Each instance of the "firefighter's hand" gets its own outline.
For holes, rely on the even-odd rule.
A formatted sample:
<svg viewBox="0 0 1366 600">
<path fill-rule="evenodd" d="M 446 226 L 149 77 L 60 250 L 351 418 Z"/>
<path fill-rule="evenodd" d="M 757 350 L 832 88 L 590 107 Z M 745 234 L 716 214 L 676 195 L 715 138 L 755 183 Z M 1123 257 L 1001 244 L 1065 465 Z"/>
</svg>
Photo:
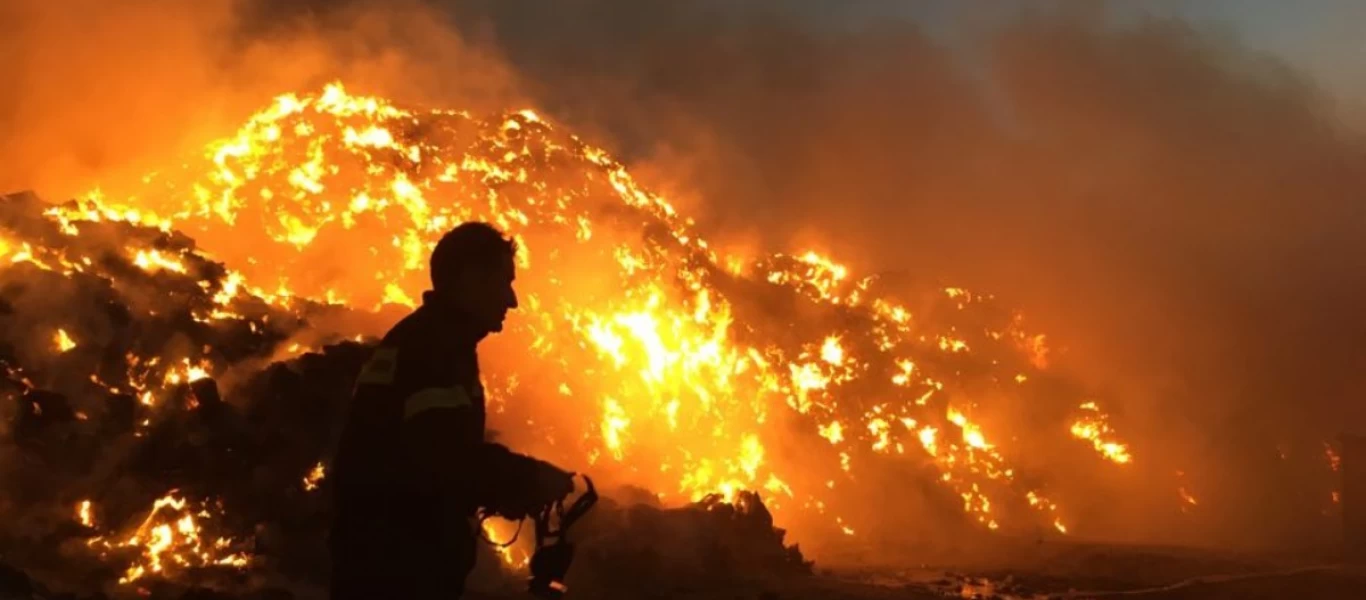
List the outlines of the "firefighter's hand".
<svg viewBox="0 0 1366 600">
<path fill-rule="evenodd" d="M 573 493 L 574 487 L 573 474 L 565 471 L 547 462 L 538 461 L 535 477 L 534 485 L 545 504 L 562 499 Z"/>
</svg>

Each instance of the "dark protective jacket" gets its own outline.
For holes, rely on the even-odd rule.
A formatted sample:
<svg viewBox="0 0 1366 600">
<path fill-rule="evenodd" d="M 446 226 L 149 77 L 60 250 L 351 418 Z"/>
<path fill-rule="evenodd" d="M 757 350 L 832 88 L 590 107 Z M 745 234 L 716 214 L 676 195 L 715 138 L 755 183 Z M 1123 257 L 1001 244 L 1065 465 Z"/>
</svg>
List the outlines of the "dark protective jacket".
<svg viewBox="0 0 1366 600">
<path fill-rule="evenodd" d="M 503 447 L 485 442 L 485 403 L 475 347 L 484 334 L 459 317 L 425 304 L 398 324 L 387 334 L 359 375 L 349 415 L 331 469 L 334 517 L 331 535 L 333 598 L 458 598 L 464 581 L 473 564 L 477 535 L 470 520 L 491 488 L 497 488 L 509 474 L 512 457 Z"/>
</svg>

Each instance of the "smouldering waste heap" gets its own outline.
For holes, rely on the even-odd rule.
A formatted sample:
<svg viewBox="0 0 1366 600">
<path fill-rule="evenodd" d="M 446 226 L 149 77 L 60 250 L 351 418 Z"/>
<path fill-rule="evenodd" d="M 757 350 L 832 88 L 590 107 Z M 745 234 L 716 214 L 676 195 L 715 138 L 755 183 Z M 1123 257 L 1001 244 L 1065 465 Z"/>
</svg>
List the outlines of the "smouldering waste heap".
<svg viewBox="0 0 1366 600">
<path fill-rule="evenodd" d="M 111 202 L 96 195 L 58 217 L 128 219 L 188 233 L 258 288 L 366 309 L 388 302 L 412 305 L 425 285 L 425 256 L 440 233 L 470 218 L 495 222 L 521 243 L 523 314 L 513 320 L 514 333 L 535 355 L 490 376 L 501 383 L 498 397 L 558 393 L 581 419 L 533 419 L 567 456 L 603 469 L 605 462 L 668 497 L 698 498 L 707 493 L 763 488 L 777 511 L 831 509 L 832 488 L 845 488 L 866 454 L 930 456 L 968 511 L 992 529 L 1003 524 L 998 507 L 1018 501 L 1055 511 L 1046 491 L 1015 487 L 1008 453 L 974 417 L 978 402 L 961 390 L 989 381 L 994 394 L 1008 394 L 1046 364 L 1042 337 L 1022 331 L 1017 314 L 980 319 L 996 307 L 975 308 L 987 299 L 959 289 L 944 290 L 944 302 L 971 314 L 960 328 L 951 317 L 929 322 L 829 258 L 811 252 L 747 262 L 712 249 L 667 201 L 640 188 L 623 167 L 601 151 L 555 129 L 528 110 L 482 120 L 462 112 L 402 109 L 382 99 L 350 95 L 338 84 L 314 96 L 285 95 L 185 168 L 157 174 L 134 197 Z M 1130 458 L 1092 401 L 1056 431 L 1072 431 L 1116 463 Z M 774 451 L 800 429 L 825 438 L 825 448 L 795 468 Z M 763 305 L 776 299 L 786 304 L 775 319 Z M 963 381 L 961 363 L 978 363 L 971 381 Z"/>
<path fill-rule="evenodd" d="M 330 306 L 364 312 L 389 304 L 413 305 L 426 285 L 426 255 L 441 233 L 463 220 L 490 220 L 519 241 L 521 310 L 490 348 L 486 367 L 493 422 L 516 445 L 609 480 L 644 486 L 668 502 L 760 489 L 779 524 L 802 520 L 855 536 L 873 523 L 844 509 L 864 503 L 883 481 L 933 468 L 943 490 L 983 529 L 1067 529 L 1067 500 L 1052 493 L 1048 483 L 1077 473 L 1021 473 L 1013 443 L 1028 437 L 1095 451 L 1095 468 L 1122 468 L 1134 459 L 1099 405 L 1082 395 L 1046 396 L 1030 390 L 1049 367 L 1044 337 L 1026 330 L 1022 317 L 983 295 L 952 287 L 902 298 L 877 277 L 859 277 L 832 258 L 806 251 L 747 260 L 712 248 L 668 201 L 641 188 L 619 162 L 525 110 L 482 119 L 463 112 L 401 108 L 379 98 L 351 95 L 335 83 L 316 95 L 282 95 L 237 131 L 179 167 L 151 174 L 133 194 L 99 192 L 47 211 L 48 238 L 0 228 L 0 276 L 19 268 L 58 273 L 90 271 L 117 289 L 125 278 L 168 274 L 165 294 L 189 284 L 185 297 L 197 299 L 183 328 L 245 328 L 263 337 L 255 359 L 289 355 L 296 324 L 283 325 L 282 317 Z M 223 357 L 210 348 L 175 348 L 160 339 L 111 363 L 129 389 L 115 389 L 100 372 L 80 376 L 109 393 L 134 395 L 146 408 L 198 376 L 218 376 L 245 356 Z M 56 369 L 61 356 L 111 342 L 80 339 L 55 321 L 27 334 L 47 355 L 24 354 L 6 362 L 11 381 L 21 381 L 26 364 Z M 54 235 L 89 238 L 117 225 L 144 237 L 118 241 L 131 273 L 100 257 L 56 253 Z M 1010 424 L 993 421 L 994 406 L 1040 401 L 1049 401 L 1050 426 L 1001 434 Z M 311 490 L 326 470 L 314 457 L 297 474 Z"/>
<path fill-rule="evenodd" d="M 248 444 L 205 438 L 211 431 L 217 389 L 202 385 L 239 367 L 250 373 L 274 358 L 297 354 L 286 341 L 300 334 L 304 321 L 331 310 L 297 299 L 278 298 L 269 304 L 248 291 L 221 265 L 205 258 L 185 236 L 115 221 L 65 223 L 49 214 L 52 207 L 27 194 L 0 198 L 0 402 L 5 420 L 0 428 L 0 484 L 6 490 L 0 539 L 35 526 L 29 517 L 43 505 L 82 526 L 83 547 L 119 566 L 118 580 L 129 583 L 205 567 L 235 569 L 245 564 L 241 523 L 223 524 L 224 509 L 217 496 L 239 482 L 219 478 L 216 490 L 201 483 L 219 473 L 194 471 L 196 467 L 224 463 L 223 458 L 204 455 L 204 448 L 219 446 L 243 454 Z M 194 490 L 174 493 L 177 482 L 194 483 Z M 41 551 L 43 544 L 31 541 L 17 546 Z M 18 558 L 14 546 L 6 548 L 7 559 Z M 258 458 L 239 454 L 234 461 Z"/>
</svg>

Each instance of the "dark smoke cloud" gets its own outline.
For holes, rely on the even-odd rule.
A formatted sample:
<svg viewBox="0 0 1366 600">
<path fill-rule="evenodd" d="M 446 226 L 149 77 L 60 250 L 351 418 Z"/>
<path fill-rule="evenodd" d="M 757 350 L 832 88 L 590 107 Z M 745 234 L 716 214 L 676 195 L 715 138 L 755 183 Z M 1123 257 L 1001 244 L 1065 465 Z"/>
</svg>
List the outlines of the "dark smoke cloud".
<svg viewBox="0 0 1366 600">
<path fill-rule="evenodd" d="M 1134 442 L 1139 462 L 1186 469 L 1242 541 L 1291 537 L 1287 506 L 1239 499 L 1302 482 L 1272 471 L 1278 443 L 1300 454 L 1322 452 L 1321 442 L 1365 422 L 1362 300 L 1366 300 L 1366 148 L 1360 135 L 1334 122 L 1329 100 L 1287 65 L 1175 20 L 1144 19 L 1117 25 L 1098 3 L 1059 3 L 1032 13 L 927 10 L 935 22 L 959 21 L 970 33 L 949 46 L 909 20 L 827 19 L 816 3 L 646 3 L 606 0 L 555 3 L 515 1 L 453 3 L 461 25 L 496 41 L 539 104 L 624 153 L 650 183 L 685 201 L 713 236 L 745 246 L 817 246 L 846 258 L 865 271 L 899 271 L 917 278 L 990 290 L 1019 304 L 1066 352 L 1059 365 L 1092 383 Z"/>
</svg>

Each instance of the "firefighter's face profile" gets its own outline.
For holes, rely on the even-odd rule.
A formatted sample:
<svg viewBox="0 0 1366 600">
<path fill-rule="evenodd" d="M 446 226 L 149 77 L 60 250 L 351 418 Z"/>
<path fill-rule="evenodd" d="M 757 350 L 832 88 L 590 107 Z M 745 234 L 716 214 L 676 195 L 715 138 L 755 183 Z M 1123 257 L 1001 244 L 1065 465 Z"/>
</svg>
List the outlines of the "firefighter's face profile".
<svg viewBox="0 0 1366 600">
<path fill-rule="evenodd" d="M 460 303 L 460 309 L 489 332 L 501 332 L 508 311 L 517 308 L 518 302 L 513 286 L 515 278 L 515 265 L 512 257 L 507 256 L 485 269 L 469 269 L 464 274 L 460 292 L 456 301 Z"/>
</svg>

